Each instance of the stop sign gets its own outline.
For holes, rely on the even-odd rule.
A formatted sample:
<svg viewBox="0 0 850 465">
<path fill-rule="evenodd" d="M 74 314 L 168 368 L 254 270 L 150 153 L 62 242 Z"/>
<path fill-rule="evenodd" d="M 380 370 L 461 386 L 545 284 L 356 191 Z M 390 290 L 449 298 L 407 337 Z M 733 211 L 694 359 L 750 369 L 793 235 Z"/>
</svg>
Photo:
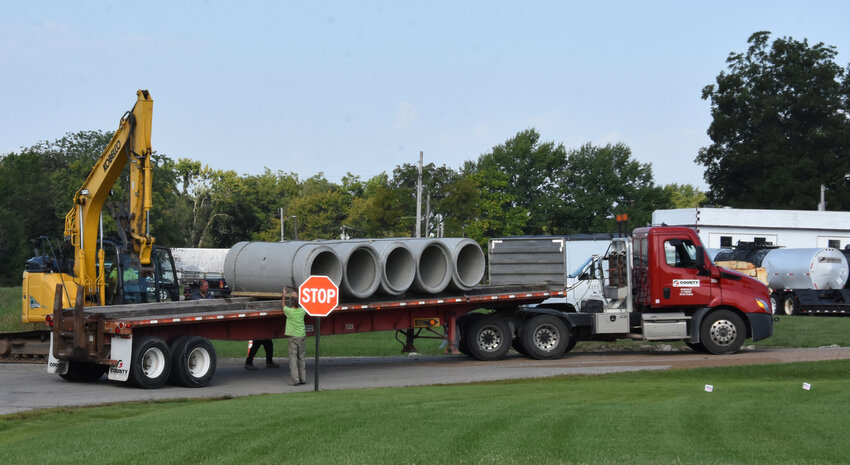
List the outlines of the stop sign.
<svg viewBox="0 0 850 465">
<path fill-rule="evenodd" d="M 339 293 L 337 285 L 327 276 L 322 276 L 310 275 L 299 287 L 299 302 L 309 316 L 322 317 L 329 315 L 337 306 Z"/>
</svg>

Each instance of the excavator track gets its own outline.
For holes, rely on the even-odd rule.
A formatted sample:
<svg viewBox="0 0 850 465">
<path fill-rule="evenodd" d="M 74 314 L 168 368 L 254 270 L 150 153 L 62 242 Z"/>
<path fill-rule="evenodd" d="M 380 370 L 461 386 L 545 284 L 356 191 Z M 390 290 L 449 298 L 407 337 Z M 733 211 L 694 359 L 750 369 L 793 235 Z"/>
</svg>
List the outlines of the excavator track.
<svg viewBox="0 0 850 465">
<path fill-rule="evenodd" d="M 15 332 L 0 332 L 0 363 L 46 363 L 49 349 L 50 331 L 46 329 L 42 330 L 35 330 Z"/>
</svg>

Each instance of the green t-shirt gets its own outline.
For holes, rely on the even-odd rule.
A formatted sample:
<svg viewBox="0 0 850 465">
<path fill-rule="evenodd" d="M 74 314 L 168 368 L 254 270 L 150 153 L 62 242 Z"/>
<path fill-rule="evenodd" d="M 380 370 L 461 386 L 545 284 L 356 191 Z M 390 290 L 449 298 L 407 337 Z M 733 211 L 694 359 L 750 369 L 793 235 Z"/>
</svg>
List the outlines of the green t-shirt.
<svg viewBox="0 0 850 465">
<path fill-rule="evenodd" d="M 286 317 L 285 335 L 292 337 L 305 337 L 306 335 L 304 321 L 304 317 L 306 313 L 304 309 L 299 307 L 297 308 L 293 308 L 284 306 L 283 310 Z"/>
</svg>

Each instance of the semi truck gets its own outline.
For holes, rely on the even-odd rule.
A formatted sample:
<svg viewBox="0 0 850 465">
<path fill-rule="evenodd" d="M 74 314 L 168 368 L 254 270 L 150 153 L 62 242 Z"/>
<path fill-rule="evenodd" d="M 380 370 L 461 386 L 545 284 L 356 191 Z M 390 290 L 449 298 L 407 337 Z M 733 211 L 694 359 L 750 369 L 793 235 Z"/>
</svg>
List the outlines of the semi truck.
<svg viewBox="0 0 850 465">
<path fill-rule="evenodd" d="M 843 251 L 832 248 L 781 248 L 750 243 L 740 243 L 737 247 L 717 250 L 713 253 L 715 261 L 726 266 L 754 274 L 762 280 L 770 289 L 772 305 L 776 312 L 786 315 L 850 315 L 850 289 L 846 289 L 848 278 L 848 262 Z"/>
<path fill-rule="evenodd" d="M 754 279 L 711 263 L 693 228 L 650 227 L 636 229 L 631 238 L 615 238 L 603 258 L 608 263 L 603 288 L 608 300 L 576 309 L 544 304 L 547 299 L 566 296 L 564 285 L 542 282 L 533 275 L 518 278 L 515 283 L 479 285 L 464 291 L 449 291 L 436 295 L 405 294 L 396 296 L 343 300 L 335 311 L 317 324 L 316 318 L 306 317 L 307 334 L 314 335 L 318 326 L 322 335 L 389 330 L 403 331 L 409 340 L 425 336 L 446 339 L 451 352 L 460 352 L 480 360 L 499 360 L 512 348 L 535 359 L 557 358 L 585 340 L 643 339 L 651 341 L 683 341 L 695 350 L 719 355 L 738 352 L 747 338 L 755 341 L 770 337 L 773 323 L 767 286 Z M 221 299 L 93 307 L 85 306 L 80 292 L 73 309 L 64 307 L 61 286 L 57 286 L 53 312 L 47 320 L 52 327 L 48 371 L 71 381 L 95 381 L 107 373 L 108 379 L 128 382 L 141 388 L 157 388 L 168 382 L 189 387 L 201 387 L 209 383 L 216 371 L 216 355 L 210 339 L 241 340 L 281 338 L 285 325 L 281 300 L 246 296 Z M 491 265 L 500 251 L 490 249 Z M 279 285 L 297 287 L 299 283 L 282 281 Z"/>
</svg>

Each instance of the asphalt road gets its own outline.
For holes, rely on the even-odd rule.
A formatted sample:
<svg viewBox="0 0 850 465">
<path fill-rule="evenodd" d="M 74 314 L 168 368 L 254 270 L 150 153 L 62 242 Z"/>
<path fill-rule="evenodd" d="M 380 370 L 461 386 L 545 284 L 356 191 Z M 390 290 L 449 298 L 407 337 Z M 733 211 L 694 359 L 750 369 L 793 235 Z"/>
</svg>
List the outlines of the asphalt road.
<svg viewBox="0 0 850 465">
<path fill-rule="evenodd" d="M 480 362 L 461 356 L 384 357 L 353 358 L 321 358 L 320 363 L 320 390 L 354 389 L 461 383 L 524 378 L 539 378 L 563 375 L 588 375 L 632 371 L 748 364 L 780 363 L 837 359 L 850 359 L 850 348 L 829 347 L 817 349 L 746 349 L 735 355 L 715 356 L 683 352 L 573 353 L 556 360 L 540 361 L 517 356 L 494 362 Z M 313 359 L 308 360 L 308 384 L 301 386 L 290 386 L 287 359 L 278 360 L 282 366 L 277 369 L 266 369 L 260 361 L 259 370 L 252 372 L 244 370 L 241 359 L 220 359 L 215 377 L 207 387 L 198 389 L 169 386 L 153 390 L 143 390 L 103 379 L 94 383 L 71 383 L 47 372 L 44 364 L 0 364 L 0 415 L 41 408 L 80 406 L 119 402 L 208 397 L 239 396 L 310 391 L 315 388 Z"/>
</svg>

